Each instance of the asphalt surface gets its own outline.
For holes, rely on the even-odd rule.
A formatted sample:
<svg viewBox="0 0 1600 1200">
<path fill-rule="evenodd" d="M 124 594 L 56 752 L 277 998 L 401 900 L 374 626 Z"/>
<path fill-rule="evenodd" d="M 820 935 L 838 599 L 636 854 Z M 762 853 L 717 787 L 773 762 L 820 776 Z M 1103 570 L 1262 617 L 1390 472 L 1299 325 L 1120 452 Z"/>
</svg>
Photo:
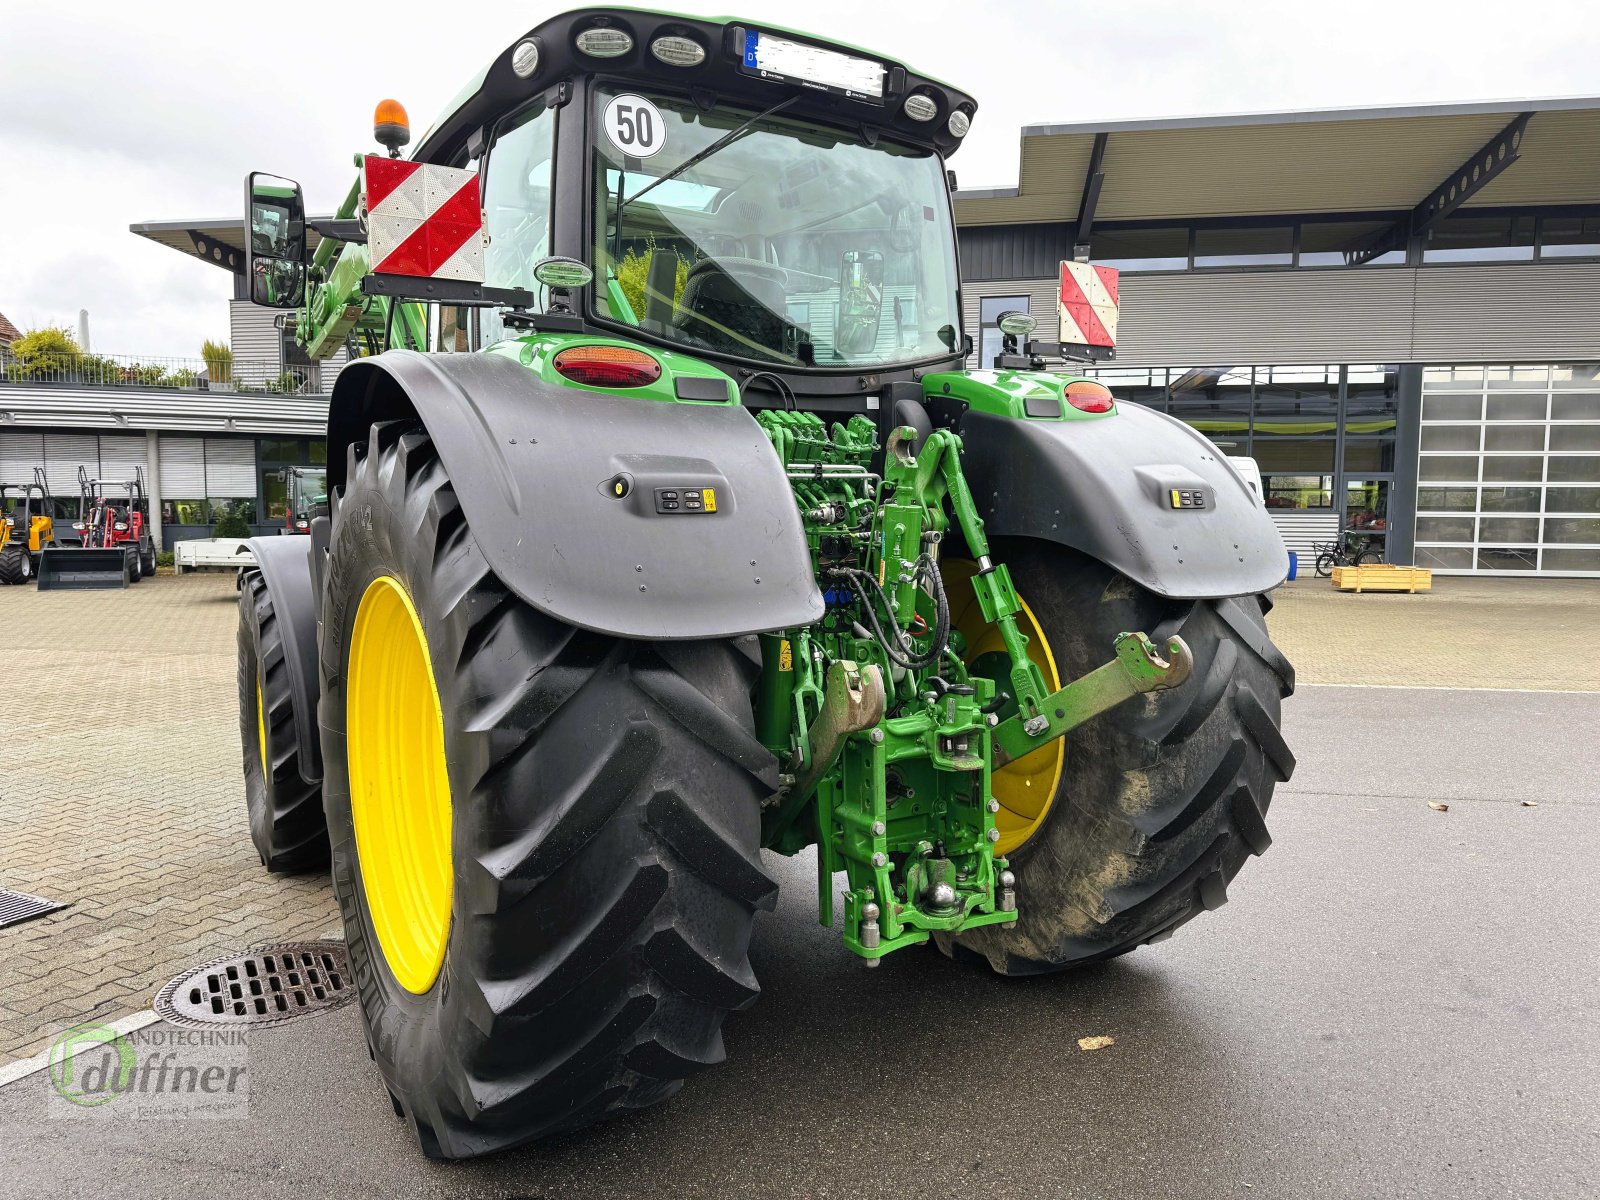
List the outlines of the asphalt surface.
<svg viewBox="0 0 1600 1200">
<path fill-rule="evenodd" d="M 1275 846 L 1235 880 L 1229 905 L 1184 927 L 1175 938 L 1099 968 L 1052 978 L 1009 981 L 913 949 L 866 972 L 815 922 L 812 860 L 772 861 L 784 889 L 778 912 L 759 921 L 752 955 L 764 995 L 724 1027 L 729 1058 L 666 1105 L 562 1141 L 465 1164 L 431 1164 L 420 1156 L 367 1060 L 354 1008 L 252 1034 L 250 1122 L 51 1121 L 45 1117 L 44 1075 L 0 1089 L 0 1196 L 122 1196 L 306 1192 L 384 1195 L 627 1196 L 1594 1197 L 1600 1154 L 1600 876 L 1599 695 L 1305 687 L 1288 708 L 1287 730 L 1302 765 L 1271 810 Z M 1116 1044 L 1089 1054 L 1076 1039 L 1102 1034 Z"/>
</svg>

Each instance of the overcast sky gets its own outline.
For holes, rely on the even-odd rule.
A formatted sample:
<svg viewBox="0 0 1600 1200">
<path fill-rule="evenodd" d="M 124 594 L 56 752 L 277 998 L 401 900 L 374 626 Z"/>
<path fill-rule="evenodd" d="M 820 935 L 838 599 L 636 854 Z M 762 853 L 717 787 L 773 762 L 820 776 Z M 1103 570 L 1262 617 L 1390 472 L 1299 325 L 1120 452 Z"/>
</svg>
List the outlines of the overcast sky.
<svg viewBox="0 0 1600 1200">
<path fill-rule="evenodd" d="M 75 324 L 79 308 L 90 310 L 93 347 L 99 352 L 194 357 L 205 338 L 227 339 L 227 273 L 128 233 L 130 222 L 241 214 L 242 178 L 252 168 L 300 179 L 311 211 L 332 211 L 353 178 L 352 154 L 371 150 L 370 117 L 376 100 L 392 95 L 407 106 L 418 134 L 481 66 L 542 19 L 571 5 L 532 3 L 329 2 L 41 4 L 34 0 L 0 0 L 0 310 L 21 328 Z M 971 91 L 980 103 L 972 134 L 952 162 L 964 186 L 1015 184 L 1022 124 L 1227 112 L 1600 94 L 1600 16 L 1591 0 L 1521 0 L 1516 4 L 1398 0 L 1069 3 L 910 3 L 821 0 L 671 0 L 668 9 L 767 19 L 878 50 Z"/>
</svg>

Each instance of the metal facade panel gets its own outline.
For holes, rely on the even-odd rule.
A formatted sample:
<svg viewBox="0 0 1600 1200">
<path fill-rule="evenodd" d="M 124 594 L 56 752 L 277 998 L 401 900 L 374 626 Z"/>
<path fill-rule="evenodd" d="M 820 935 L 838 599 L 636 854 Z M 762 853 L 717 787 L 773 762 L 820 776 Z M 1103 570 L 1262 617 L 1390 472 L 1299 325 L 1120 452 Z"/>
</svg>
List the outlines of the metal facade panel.
<svg viewBox="0 0 1600 1200">
<path fill-rule="evenodd" d="M 275 310 L 261 307 L 248 300 L 231 300 L 230 305 L 230 344 L 233 354 L 235 382 L 259 388 L 277 377 L 282 369 L 282 333 L 276 322 L 280 314 Z"/>
<path fill-rule="evenodd" d="M 283 433 L 304 436 L 322 436 L 326 427 L 328 395 L 288 396 L 272 393 L 244 394 L 128 388 L 68 388 L 57 385 L 0 384 L 0 409 L 10 413 L 15 426 L 100 429 L 119 427 L 135 430 L 186 431 L 235 431 L 243 433 Z"/>
<path fill-rule="evenodd" d="M 1327 362 L 1436 362 L 1440 363 L 1586 361 L 1600 354 L 1600 263 L 1544 263 L 1416 267 L 1374 267 L 1349 269 L 1123 274 L 1117 364 L 1122 365 L 1264 365 Z M 980 297 L 1029 295 L 1031 312 L 1047 326 L 1055 309 L 1055 278 L 972 281 L 963 287 L 965 328 L 977 338 Z"/>
<path fill-rule="evenodd" d="M 958 230 L 963 280 L 971 281 L 1028 278 L 1054 274 L 1060 261 L 1071 257 L 1072 242 L 1070 222 L 1050 222 L 1032 225 L 972 226 Z"/>
<path fill-rule="evenodd" d="M 27 484 L 33 482 L 33 468 L 43 463 L 43 434 L 4 430 L 0 434 L 0 484 Z"/>
<path fill-rule="evenodd" d="M 1372 268 L 1357 270 L 1251 272 L 1247 274 L 1198 273 L 1122 276 L 1122 314 L 1117 363 L 1129 365 L 1224 365 L 1323 362 L 1389 362 L 1406 360 L 1409 352 L 1414 281 L 1409 269 Z"/>
<path fill-rule="evenodd" d="M 1340 515 L 1334 512 L 1316 513 L 1270 510 L 1269 514 L 1283 539 L 1287 549 L 1296 553 L 1299 559 L 1299 574 L 1303 576 L 1312 573 L 1315 559 L 1314 543 L 1334 542 L 1339 536 Z"/>
<path fill-rule="evenodd" d="M 99 440 L 100 478 L 108 480 L 132 480 L 135 475 L 135 467 L 148 472 L 148 441 L 143 435 L 100 435 Z"/>
<path fill-rule="evenodd" d="M 78 491 L 78 471 L 81 466 L 91 479 L 99 476 L 99 453 L 98 440 L 93 434 L 72 434 L 48 433 L 44 436 L 44 466 L 53 492 L 58 495 L 71 495 Z"/>
<path fill-rule="evenodd" d="M 255 497 L 257 491 L 255 461 L 255 442 L 251 439 L 207 438 L 205 442 L 205 495 L 209 498 Z"/>
<path fill-rule="evenodd" d="M 174 499 L 200 499 L 206 496 L 205 485 L 204 440 L 197 437 L 164 437 L 160 437 L 159 450 L 161 473 L 160 485 L 162 497 Z"/>
<path fill-rule="evenodd" d="M 1462 265 L 1417 271 L 1417 300 L 1411 359 L 1424 362 L 1545 361 L 1591 360 L 1600 355 L 1600 263 L 1543 263 L 1498 265 Z"/>
</svg>

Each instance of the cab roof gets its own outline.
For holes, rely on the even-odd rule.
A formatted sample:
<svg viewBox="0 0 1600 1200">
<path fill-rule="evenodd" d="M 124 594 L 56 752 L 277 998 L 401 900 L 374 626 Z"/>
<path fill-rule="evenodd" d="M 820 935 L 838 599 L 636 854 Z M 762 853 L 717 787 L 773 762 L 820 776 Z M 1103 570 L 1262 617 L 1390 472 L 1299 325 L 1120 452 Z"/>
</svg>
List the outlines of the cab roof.
<svg viewBox="0 0 1600 1200">
<path fill-rule="evenodd" d="M 798 91 L 803 97 L 789 112 L 825 122 L 865 128 L 869 135 L 888 134 L 900 141 L 931 147 L 948 157 L 963 140 L 949 131 L 950 115 L 959 109 L 970 120 L 978 105 L 969 95 L 883 55 L 767 23 L 733 18 L 707 18 L 611 6 L 573 10 L 542 22 L 509 46 L 464 87 L 441 118 L 420 138 L 412 155 L 415 160 L 458 166 L 481 153 L 496 123 L 528 102 L 584 74 L 618 76 L 705 95 L 708 103 L 732 103 L 765 108 Z M 883 69 L 881 98 L 788 78 L 764 76 L 746 64 L 745 52 L 751 33 L 776 35 L 784 40 L 880 64 Z M 703 61 L 693 66 L 668 65 L 651 53 L 651 46 L 661 37 L 688 38 L 705 50 Z M 624 53 L 611 57 L 597 57 L 578 49 L 579 35 L 600 28 L 625 32 L 633 43 Z M 538 48 L 537 66 L 527 78 L 512 70 L 513 52 L 530 41 Z M 906 98 L 918 92 L 933 100 L 937 111 L 931 120 L 915 121 L 905 111 Z"/>
</svg>

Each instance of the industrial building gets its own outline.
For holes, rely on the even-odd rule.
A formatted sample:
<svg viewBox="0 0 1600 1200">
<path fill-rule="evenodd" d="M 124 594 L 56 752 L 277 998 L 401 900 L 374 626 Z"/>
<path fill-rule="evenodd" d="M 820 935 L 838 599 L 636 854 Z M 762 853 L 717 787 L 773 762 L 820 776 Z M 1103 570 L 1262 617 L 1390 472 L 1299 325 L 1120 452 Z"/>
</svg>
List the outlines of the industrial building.
<svg viewBox="0 0 1600 1200">
<path fill-rule="evenodd" d="M 1020 307 L 1054 329 L 1062 259 L 1090 259 L 1122 270 L 1119 343 L 1115 361 L 1095 368 L 1125 398 L 1165 409 L 1262 467 L 1266 502 L 1290 546 L 1303 553 L 1349 529 L 1383 547 L 1389 559 L 1457 573 L 1600 574 L 1600 99 L 1559 99 L 1024 127 L 1017 187 L 956 190 L 966 326 L 986 363 L 998 349 L 997 315 Z M 166 539 L 205 535 L 220 503 L 244 504 L 263 533 L 281 521 L 280 467 L 319 460 L 327 392 L 343 360 L 306 361 L 282 316 L 245 299 L 241 222 L 168 220 L 134 225 L 132 231 L 233 274 L 231 377 L 149 387 L 138 380 L 0 381 L 0 478 L 22 480 L 42 463 L 57 495 L 71 496 L 78 465 L 104 477 L 143 465 Z"/>
<path fill-rule="evenodd" d="M 1098 371 L 1123 397 L 1164 408 L 1261 466 L 1268 504 L 1289 545 L 1303 552 L 1349 528 L 1385 547 L 1389 559 L 1458 573 L 1600 574 L 1600 99 L 1515 102 L 1025 127 L 1018 187 L 956 192 L 966 322 L 987 358 L 999 341 L 994 319 L 1006 309 L 1028 309 L 1046 329 L 1055 325 L 1060 260 L 1078 257 L 1121 268 L 1121 319 L 1115 363 Z"/>
</svg>

